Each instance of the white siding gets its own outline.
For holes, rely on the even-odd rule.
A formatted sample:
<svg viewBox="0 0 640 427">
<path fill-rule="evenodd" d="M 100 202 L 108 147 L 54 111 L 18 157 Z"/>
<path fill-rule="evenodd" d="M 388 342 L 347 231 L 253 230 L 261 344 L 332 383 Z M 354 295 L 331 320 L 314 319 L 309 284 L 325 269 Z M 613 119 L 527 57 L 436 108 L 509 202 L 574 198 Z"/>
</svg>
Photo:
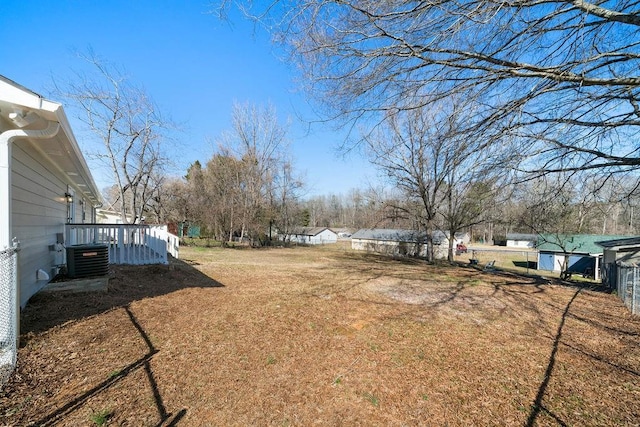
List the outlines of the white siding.
<svg viewBox="0 0 640 427">
<path fill-rule="evenodd" d="M 310 236 L 309 244 L 328 244 L 337 242 L 337 234 L 331 230 L 327 229 L 314 236 Z"/>
<path fill-rule="evenodd" d="M 553 269 L 548 271 L 558 272 L 562 271 L 561 267 L 565 261 L 565 257 L 564 254 L 554 254 L 552 255 L 553 265 Z M 538 261 L 539 266 L 540 265 L 540 261 Z"/>
<path fill-rule="evenodd" d="M 531 248 L 535 247 L 535 242 L 527 240 L 507 240 L 506 246 L 509 247 L 514 247 Z"/>
<path fill-rule="evenodd" d="M 301 235 L 293 234 L 295 235 L 291 235 L 288 237 L 290 242 L 294 243 L 307 244 L 309 243 L 309 236 L 305 235 Z"/>
<path fill-rule="evenodd" d="M 14 143 L 12 151 L 11 175 L 12 185 L 12 212 L 13 234 L 21 243 L 19 279 L 20 283 L 20 303 L 23 307 L 30 297 L 43 287 L 48 281 L 37 281 L 36 271 L 41 268 L 51 276 L 55 261 L 55 252 L 49 250 L 49 246 L 56 244 L 56 233 L 63 233 L 67 215 L 67 207 L 63 196 L 67 188 L 59 173 L 34 150 L 29 150 L 29 143 L 25 140 Z"/>
<path fill-rule="evenodd" d="M 337 243 L 338 237 L 336 233 L 329 229 L 326 229 L 315 235 L 301 234 L 293 234 L 289 236 L 289 241 L 302 244 L 308 244 L 312 245 Z"/>
</svg>

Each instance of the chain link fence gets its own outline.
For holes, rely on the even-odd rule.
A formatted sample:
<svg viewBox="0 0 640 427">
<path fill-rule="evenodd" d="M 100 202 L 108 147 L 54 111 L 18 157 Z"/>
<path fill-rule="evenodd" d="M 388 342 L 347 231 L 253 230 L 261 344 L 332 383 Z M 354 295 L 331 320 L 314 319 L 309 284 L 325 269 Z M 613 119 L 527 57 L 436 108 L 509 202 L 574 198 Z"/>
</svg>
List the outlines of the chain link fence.
<svg viewBox="0 0 640 427">
<path fill-rule="evenodd" d="M 614 271 L 609 271 L 609 274 L 613 273 L 616 275 L 617 291 L 618 295 L 633 314 L 640 314 L 640 267 L 620 265 L 614 265 Z"/>
<path fill-rule="evenodd" d="M 0 251 L 0 388 L 6 383 L 15 368 L 17 357 L 17 274 L 19 245 L 16 242 L 12 247 Z"/>
</svg>

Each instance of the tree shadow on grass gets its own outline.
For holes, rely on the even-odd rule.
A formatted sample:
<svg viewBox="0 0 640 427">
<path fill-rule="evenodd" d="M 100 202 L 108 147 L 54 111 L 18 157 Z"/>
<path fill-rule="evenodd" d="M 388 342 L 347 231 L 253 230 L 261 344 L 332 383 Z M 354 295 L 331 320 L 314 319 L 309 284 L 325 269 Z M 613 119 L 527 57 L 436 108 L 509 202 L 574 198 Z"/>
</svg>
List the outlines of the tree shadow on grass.
<svg viewBox="0 0 640 427">
<path fill-rule="evenodd" d="M 558 327 L 553 344 L 552 349 L 544 375 L 543 380 L 538 389 L 535 400 L 526 422 L 526 427 L 534 426 L 538 417 L 541 412 L 545 412 L 555 420 L 560 425 L 568 425 L 564 422 L 548 408 L 543 405 L 543 400 L 555 366 L 557 354 L 561 340 L 564 326 L 572 304 L 582 290 L 579 287 L 568 302 L 562 315 Z"/>
<path fill-rule="evenodd" d="M 40 293 L 33 296 L 21 313 L 21 347 L 34 335 L 59 325 L 105 312 L 114 308 L 127 306 L 133 301 L 165 295 L 185 288 L 216 288 L 225 286 L 196 269 L 190 261 L 171 258 L 169 265 L 145 265 L 141 266 L 125 265 L 110 265 L 107 291 L 82 292 L 72 293 L 63 291 Z"/>
<path fill-rule="evenodd" d="M 519 268 L 536 270 L 537 268 L 537 262 L 535 261 L 514 261 L 516 260 L 512 261 L 512 262 L 515 267 L 519 267 Z"/>
<path fill-rule="evenodd" d="M 93 399 L 106 393 L 137 374 L 143 371 L 147 390 L 149 390 L 157 412 L 157 426 L 166 426 L 177 425 L 188 412 L 184 409 L 172 413 L 168 411 L 152 368 L 152 359 L 161 351 L 156 348 L 131 309 L 131 303 L 139 300 L 165 295 L 188 288 L 219 288 L 224 286 L 193 267 L 194 263 L 187 260 L 170 259 L 170 265 L 125 266 L 111 265 L 109 283 L 106 291 L 73 293 L 67 292 L 50 292 L 38 294 L 31 299 L 22 313 L 21 333 L 21 345 L 25 345 L 32 339 L 38 339 L 39 333 L 69 322 L 74 322 L 118 308 L 125 311 L 139 339 L 144 342 L 146 350 L 144 354 L 136 358 L 107 378 L 94 383 L 89 389 L 81 392 L 72 392 L 70 396 L 59 403 L 45 414 L 39 412 L 40 418 L 33 425 L 56 425 L 66 418 L 86 408 Z"/>
<path fill-rule="evenodd" d="M 182 409 L 174 414 L 167 411 L 166 407 L 150 364 L 151 360 L 159 351 L 153 344 L 148 335 L 128 306 L 124 308 L 130 320 L 147 347 L 147 351 L 145 355 L 131 363 L 116 374 L 103 381 L 44 416 L 33 424 L 39 426 L 48 426 L 55 425 L 65 417 L 79 409 L 95 396 L 106 391 L 129 376 L 131 374 L 139 369 L 143 368 L 153 395 L 153 400 L 155 404 L 159 421 L 155 426 L 175 426 L 186 414 L 186 409 Z"/>
</svg>

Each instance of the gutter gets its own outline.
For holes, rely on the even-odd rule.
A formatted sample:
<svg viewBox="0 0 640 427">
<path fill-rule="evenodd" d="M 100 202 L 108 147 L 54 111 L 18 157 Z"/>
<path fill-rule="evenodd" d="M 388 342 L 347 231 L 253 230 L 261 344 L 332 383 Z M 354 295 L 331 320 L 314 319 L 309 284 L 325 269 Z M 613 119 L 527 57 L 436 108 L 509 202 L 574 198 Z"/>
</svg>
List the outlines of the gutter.
<svg viewBox="0 0 640 427">
<path fill-rule="evenodd" d="M 57 104 L 54 112 L 57 120 L 68 138 L 71 150 L 78 161 L 86 181 L 89 186 L 88 190 L 96 197 L 88 197 L 93 199 L 92 206 L 97 209 L 103 206 L 100 193 L 89 168 L 76 140 L 63 108 L 61 104 Z M 80 193 L 85 193 L 85 190 L 77 189 Z M 62 172 L 66 174 L 63 170 Z"/>
</svg>

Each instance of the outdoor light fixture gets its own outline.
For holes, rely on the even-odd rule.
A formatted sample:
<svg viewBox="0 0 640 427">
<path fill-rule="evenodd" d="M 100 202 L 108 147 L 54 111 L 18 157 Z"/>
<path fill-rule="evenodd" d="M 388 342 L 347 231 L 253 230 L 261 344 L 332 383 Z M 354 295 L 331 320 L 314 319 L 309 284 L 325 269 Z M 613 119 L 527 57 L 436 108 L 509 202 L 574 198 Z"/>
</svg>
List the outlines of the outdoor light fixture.
<svg viewBox="0 0 640 427">
<path fill-rule="evenodd" d="M 72 204 L 73 202 L 73 195 L 69 193 L 65 193 L 64 195 L 65 199 L 68 204 Z"/>
</svg>

